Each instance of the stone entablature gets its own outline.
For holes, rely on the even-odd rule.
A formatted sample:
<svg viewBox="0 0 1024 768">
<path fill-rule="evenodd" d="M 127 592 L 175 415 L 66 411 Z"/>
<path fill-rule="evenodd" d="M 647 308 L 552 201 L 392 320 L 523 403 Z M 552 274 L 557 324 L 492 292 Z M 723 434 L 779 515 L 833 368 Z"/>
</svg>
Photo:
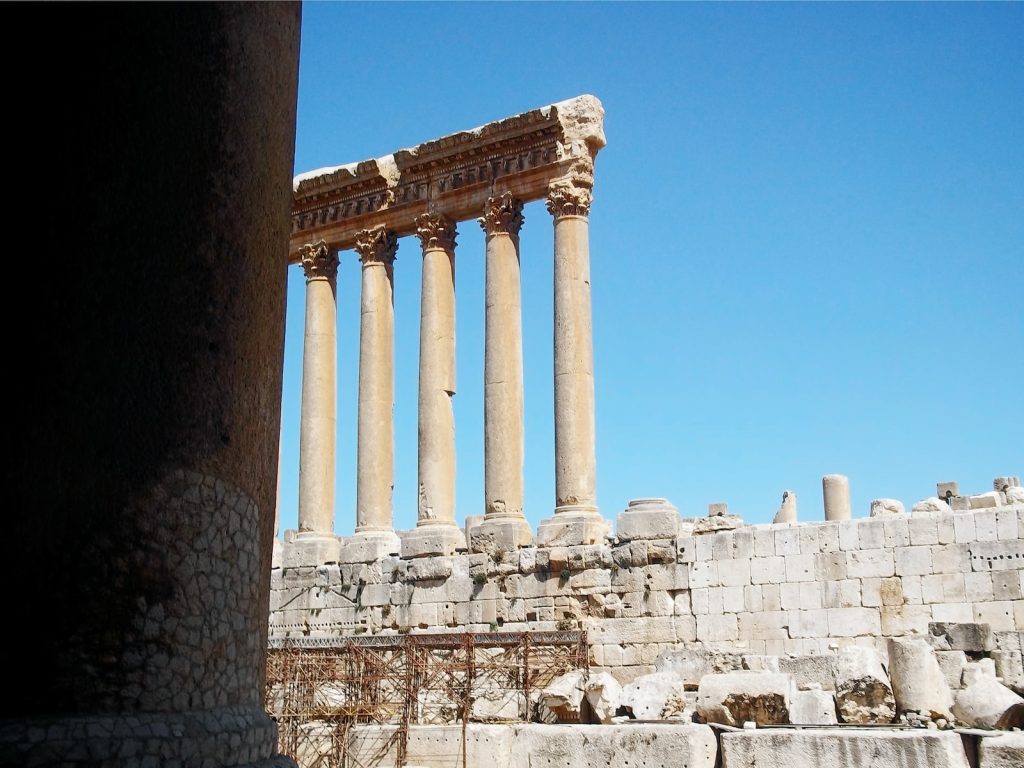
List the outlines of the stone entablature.
<svg viewBox="0 0 1024 768">
<path fill-rule="evenodd" d="M 593 157 L 604 144 L 603 109 L 596 97 L 584 95 L 431 141 L 378 158 L 303 174 L 295 179 L 289 262 L 297 262 L 303 245 L 323 239 L 333 250 L 353 248 L 362 230 L 381 224 L 399 236 L 417 234 L 417 216 L 439 210 L 455 221 L 477 218 L 489 198 L 507 192 L 525 202 L 547 197 L 551 183 L 558 179 L 558 187 L 576 187 L 588 203 L 593 181 Z"/>
<path fill-rule="evenodd" d="M 493 554 L 457 554 L 453 557 L 385 558 L 375 563 L 276 568 L 272 574 L 270 637 L 424 632 L 586 630 L 595 668 L 606 668 L 625 681 L 651 671 L 660 652 L 685 647 L 758 654 L 821 654 L 848 643 L 871 646 L 886 654 L 885 638 L 928 633 L 929 622 L 976 622 L 990 625 L 1000 650 L 1019 656 L 1024 625 L 1024 503 L 962 512 L 920 512 L 909 515 L 797 524 L 760 525 L 690 536 L 692 524 L 683 521 L 672 536 L 563 547 L 529 547 Z"/>
</svg>

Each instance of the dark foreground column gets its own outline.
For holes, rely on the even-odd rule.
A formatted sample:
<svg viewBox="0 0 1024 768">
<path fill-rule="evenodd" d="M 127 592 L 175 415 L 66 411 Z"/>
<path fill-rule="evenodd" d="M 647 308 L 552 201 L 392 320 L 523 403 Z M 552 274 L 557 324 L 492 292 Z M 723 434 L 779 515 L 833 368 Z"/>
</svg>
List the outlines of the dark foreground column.
<svg viewBox="0 0 1024 768">
<path fill-rule="evenodd" d="M 58 22 L 76 21 L 67 32 L 45 23 L 53 82 L 35 82 L 25 121 L 50 139 L 18 148 L 41 166 L 22 185 L 26 209 L 39 205 L 34 255 L 18 248 L 31 269 L 34 316 L 16 335 L 35 361 L 17 377 L 22 389 L 13 417 L 16 448 L 5 486 L 13 492 L 6 566 L 13 573 L 6 658 L 18 666 L 0 706 L 0 765 L 241 765 L 270 761 L 276 751 L 275 726 L 261 707 L 279 427 L 287 243 L 293 157 L 300 11 L 298 5 L 198 5 L 97 7 L 85 14 L 69 8 Z"/>
</svg>

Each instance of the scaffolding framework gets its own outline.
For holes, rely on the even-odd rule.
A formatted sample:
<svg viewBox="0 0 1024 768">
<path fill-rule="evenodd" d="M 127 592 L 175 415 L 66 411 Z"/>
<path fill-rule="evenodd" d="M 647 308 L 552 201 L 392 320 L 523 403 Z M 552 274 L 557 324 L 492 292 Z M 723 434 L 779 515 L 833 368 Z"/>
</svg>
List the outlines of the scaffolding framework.
<svg viewBox="0 0 1024 768">
<path fill-rule="evenodd" d="M 271 641 L 267 656 L 266 707 L 279 725 L 279 751 L 298 759 L 303 751 L 303 763 L 331 768 L 360 765 L 349 743 L 352 724 L 396 725 L 386 747 L 395 749 L 397 766 L 404 764 L 410 724 L 461 724 L 463 728 L 463 766 L 465 762 L 465 727 L 468 722 L 530 722 L 540 717 L 535 693 L 569 670 L 590 668 L 586 633 L 581 631 L 418 634 L 365 636 L 342 638 L 301 638 Z"/>
</svg>

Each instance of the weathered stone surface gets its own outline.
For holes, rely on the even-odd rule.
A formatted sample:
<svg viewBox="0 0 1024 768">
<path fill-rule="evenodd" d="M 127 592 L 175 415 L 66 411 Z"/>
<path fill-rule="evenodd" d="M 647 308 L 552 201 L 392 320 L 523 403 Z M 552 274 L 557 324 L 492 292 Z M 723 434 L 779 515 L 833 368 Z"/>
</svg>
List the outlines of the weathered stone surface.
<svg viewBox="0 0 1024 768">
<path fill-rule="evenodd" d="M 748 721 L 753 721 L 761 725 L 789 723 L 792 700 L 797 691 L 793 678 L 789 675 L 778 673 L 735 672 L 731 673 L 706 675 L 700 682 L 695 709 L 706 722 L 738 726 Z"/>
<path fill-rule="evenodd" d="M 620 541 L 630 541 L 636 539 L 674 539 L 678 534 L 680 519 L 678 511 L 666 498 L 631 499 L 626 510 L 619 514 L 616 524 L 616 535 Z"/>
<path fill-rule="evenodd" d="M 948 513 L 952 511 L 948 503 L 945 501 L 936 497 L 930 497 L 917 502 L 912 507 L 912 512 L 946 512 Z"/>
<path fill-rule="evenodd" d="M 887 731 L 851 729 L 833 730 L 828 729 L 799 731 L 770 729 L 723 733 L 720 739 L 724 768 L 793 768 L 797 766 L 833 766 L 837 768 L 954 768 L 969 768 L 959 735 L 953 733 L 930 731 Z"/>
<path fill-rule="evenodd" d="M 940 668 L 947 683 L 952 690 L 958 689 L 962 687 L 961 679 L 964 667 L 966 663 L 966 656 L 964 652 L 959 650 L 936 650 L 936 658 Z"/>
<path fill-rule="evenodd" d="M 851 510 L 849 480 L 846 476 L 837 474 L 824 475 L 822 480 L 824 509 L 825 519 L 829 521 L 842 521 L 851 519 Z"/>
<path fill-rule="evenodd" d="M 622 697 L 622 688 L 619 682 L 611 675 L 607 673 L 592 673 L 587 680 L 585 688 L 585 696 L 595 720 L 603 724 L 609 724 L 616 715 Z"/>
<path fill-rule="evenodd" d="M 1024 763 L 1024 733 L 1016 732 L 993 737 L 987 737 L 979 740 L 978 755 L 978 768 L 1020 768 Z"/>
<path fill-rule="evenodd" d="M 1013 486 L 1006 489 L 1004 493 L 1007 504 L 1024 504 L 1024 488 L 1017 486 Z"/>
<path fill-rule="evenodd" d="M 952 710 L 960 724 L 970 727 L 997 729 L 1007 729 L 1024 725 L 1024 699 L 999 682 L 993 677 L 982 675 L 976 678 L 957 694 Z"/>
<path fill-rule="evenodd" d="M 796 523 L 798 518 L 797 507 L 797 497 L 795 491 L 787 490 L 783 492 L 781 504 L 773 520 L 773 524 Z"/>
<path fill-rule="evenodd" d="M 742 528 L 745 524 L 741 516 L 730 514 L 719 514 L 710 517 L 697 519 L 694 523 L 694 527 L 693 531 L 694 535 L 712 533 L 720 531 L 731 530 Z"/>
<path fill-rule="evenodd" d="M 888 643 L 889 663 L 893 692 L 900 713 L 913 712 L 934 720 L 941 718 L 951 720 L 952 695 L 936 659 L 934 651 L 925 640 L 918 638 L 889 638 Z"/>
<path fill-rule="evenodd" d="M 797 685 L 798 689 L 805 690 L 816 686 L 824 690 L 835 690 L 836 682 L 836 668 L 837 658 L 834 653 L 823 654 L 784 656 L 780 657 L 778 663 L 778 671 L 792 675 Z"/>
<path fill-rule="evenodd" d="M 684 682 L 682 677 L 671 672 L 655 672 L 637 678 L 622 688 L 620 706 L 626 709 L 638 720 L 652 720 L 667 719 L 682 712 L 685 703 Z"/>
<path fill-rule="evenodd" d="M 882 666 L 878 653 L 874 649 L 861 646 L 845 646 L 837 655 L 835 667 L 835 685 L 837 709 L 841 722 L 856 724 L 882 724 L 892 722 L 896 715 L 896 703 L 889 678 Z"/>
<path fill-rule="evenodd" d="M 900 501 L 894 499 L 884 498 L 872 500 L 870 507 L 870 515 L 872 518 L 877 517 L 890 517 L 901 516 L 906 514 L 904 506 Z"/>
<path fill-rule="evenodd" d="M 509 765 L 518 767 L 548 765 L 559 768 L 634 768 L 638 766 L 672 766 L 676 768 L 715 768 L 717 745 L 713 730 L 705 725 L 678 724 L 650 724 L 612 725 L 596 727 L 532 724 L 518 727 L 511 748 Z M 493 761 L 484 761 L 474 765 L 491 765 Z"/>
<path fill-rule="evenodd" d="M 969 496 L 971 509 L 984 509 L 1002 506 L 1004 502 L 1004 498 L 1000 492 L 995 491 Z"/>
<path fill-rule="evenodd" d="M 793 697 L 790 713 L 790 722 L 796 724 L 833 725 L 838 723 L 834 696 L 831 692 L 819 690 L 802 690 L 795 693 Z"/>
<path fill-rule="evenodd" d="M 950 650 L 959 650 L 972 653 L 980 653 L 989 651 L 994 648 L 994 642 L 990 625 L 985 623 L 967 622 L 930 622 L 928 626 L 929 635 L 945 638 Z"/>
<path fill-rule="evenodd" d="M 584 699 L 587 672 L 583 670 L 574 670 L 554 679 L 541 693 L 541 701 L 547 708 L 560 722 L 567 723 L 581 722 L 581 706 Z"/>
</svg>

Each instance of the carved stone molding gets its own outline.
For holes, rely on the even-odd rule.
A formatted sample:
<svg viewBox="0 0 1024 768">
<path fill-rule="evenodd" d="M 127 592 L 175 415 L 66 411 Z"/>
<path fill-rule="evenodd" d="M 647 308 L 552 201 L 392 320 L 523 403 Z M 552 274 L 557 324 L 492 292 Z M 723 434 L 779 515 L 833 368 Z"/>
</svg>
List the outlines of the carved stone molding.
<svg viewBox="0 0 1024 768">
<path fill-rule="evenodd" d="M 554 183 L 549 188 L 546 204 L 549 213 L 556 218 L 567 216 L 588 216 L 591 204 L 592 196 L 591 190 L 585 187 L 575 186 L 563 183 Z"/>
<path fill-rule="evenodd" d="M 441 211 L 454 222 L 477 218 L 489 197 L 506 191 L 525 203 L 546 198 L 551 184 L 561 181 L 575 187 L 592 188 L 594 159 L 605 143 L 602 106 L 594 96 L 584 95 L 431 141 L 378 158 L 321 169 L 297 176 L 293 181 L 292 230 L 289 247 L 289 262 L 298 261 L 300 246 L 323 238 L 333 250 L 352 249 L 364 229 L 382 226 L 402 237 L 418 233 L 417 217 L 432 211 Z"/>
<path fill-rule="evenodd" d="M 355 249 L 364 265 L 376 263 L 381 263 L 387 266 L 391 266 L 395 260 L 398 243 L 397 235 L 383 226 L 379 226 L 371 229 L 362 230 L 356 237 Z"/>
<path fill-rule="evenodd" d="M 456 244 L 457 230 L 455 222 L 443 214 L 433 213 L 426 213 L 417 217 L 415 221 L 417 230 L 417 235 L 420 239 L 423 250 L 434 249 L 442 249 L 449 253 L 453 252 Z"/>
<path fill-rule="evenodd" d="M 524 220 L 522 213 L 523 201 L 515 197 L 508 191 L 499 196 L 488 198 L 484 207 L 484 214 L 478 221 L 487 236 L 501 233 L 508 234 L 512 237 L 518 239 Z"/>
<path fill-rule="evenodd" d="M 300 261 L 308 281 L 316 279 L 326 279 L 332 281 L 336 279 L 339 262 L 338 254 L 330 248 L 325 241 L 321 240 L 316 243 L 303 245 L 300 249 Z"/>
</svg>

